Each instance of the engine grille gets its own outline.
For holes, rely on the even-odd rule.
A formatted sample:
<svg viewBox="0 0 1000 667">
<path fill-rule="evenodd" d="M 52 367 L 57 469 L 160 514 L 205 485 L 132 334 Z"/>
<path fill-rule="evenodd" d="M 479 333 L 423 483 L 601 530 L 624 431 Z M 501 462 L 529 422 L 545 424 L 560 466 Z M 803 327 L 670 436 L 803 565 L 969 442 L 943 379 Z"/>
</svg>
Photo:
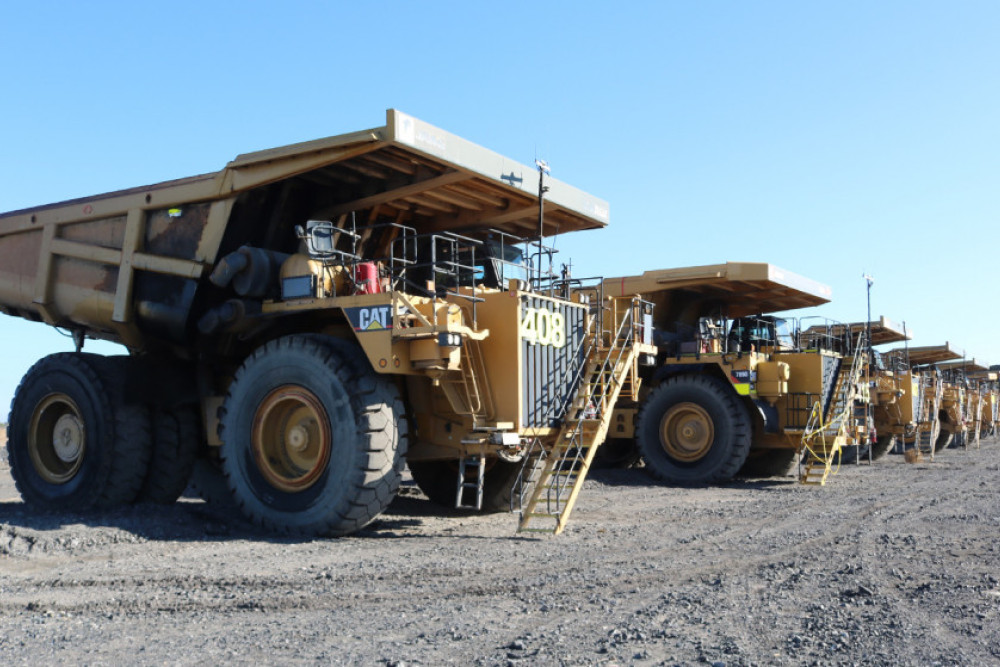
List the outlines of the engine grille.
<svg viewBox="0 0 1000 667">
<path fill-rule="evenodd" d="M 562 346 L 533 342 L 522 336 L 522 388 L 524 396 L 522 422 L 526 427 L 550 427 L 558 425 L 565 409 L 577 391 L 584 361 L 584 341 L 586 314 L 586 306 L 553 301 L 540 297 L 524 295 L 522 299 L 522 322 L 526 313 L 538 311 L 562 314 L 565 330 L 565 340 Z"/>
</svg>

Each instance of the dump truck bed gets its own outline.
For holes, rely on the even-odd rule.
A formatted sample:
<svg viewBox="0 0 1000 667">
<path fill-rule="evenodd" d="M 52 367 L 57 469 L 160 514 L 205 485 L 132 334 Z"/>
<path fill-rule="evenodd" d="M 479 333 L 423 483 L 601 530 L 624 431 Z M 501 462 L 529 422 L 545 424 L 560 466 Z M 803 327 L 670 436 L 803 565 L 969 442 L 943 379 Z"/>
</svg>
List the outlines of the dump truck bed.
<svg viewBox="0 0 1000 667">
<path fill-rule="evenodd" d="M 692 324 L 697 317 L 719 311 L 729 317 L 738 317 L 789 310 L 820 305 L 830 301 L 832 290 L 825 285 L 767 263 L 728 262 L 720 264 L 648 271 L 640 275 L 604 279 L 605 293 L 616 296 L 641 295 L 655 304 L 658 324 L 669 328 L 675 321 Z"/>
<path fill-rule="evenodd" d="M 889 354 L 898 356 L 902 358 L 909 358 L 909 363 L 913 366 L 921 366 L 940 363 L 961 358 L 963 355 L 955 351 L 951 348 L 949 342 L 942 345 L 904 348 L 897 348 L 890 351 Z"/>
<path fill-rule="evenodd" d="M 974 360 L 966 360 L 949 362 L 937 364 L 937 368 L 942 371 L 962 371 L 968 376 L 974 373 L 987 373 L 988 369 L 986 366 L 979 364 Z"/>
<path fill-rule="evenodd" d="M 474 236 L 490 228 L 521 237 L 538 235 L 538 171 L 397 111 L 389 109 L 385 126 L 238 156 L 217 172 L 0 214 L 0 311 L 135 346 L 156 338 L 189 345 L 193 330 L 192 322 L 205 296 L 205 280 L 218 258 L 245 243 L 291 253 L 297 245 L 293 227 L 315 218 L 343 223 L 353 213 L 358 225 L 391 222 L 410 226 L 420 233 L 455 231 Z M 546 177 L 544 235 L 606 226 L 609 218 L 609 204 L 557 180 Z"/>
<path fill-rule="evenodd" d="M 872 345 L 881 345 L 912 340 L 912 332 L 905 331 L 903 326 L 880 315 L 879 320 L 868 322 L 859 322 L 840 324 L 834 324 L 829 326 L 817 325 L 811 326 L 803 332 L 806 336 L 823 333 L 841 336 L 846 332 L 850 332 L 852 338 L 865 331 L 870 330 Z"/>
</svg>

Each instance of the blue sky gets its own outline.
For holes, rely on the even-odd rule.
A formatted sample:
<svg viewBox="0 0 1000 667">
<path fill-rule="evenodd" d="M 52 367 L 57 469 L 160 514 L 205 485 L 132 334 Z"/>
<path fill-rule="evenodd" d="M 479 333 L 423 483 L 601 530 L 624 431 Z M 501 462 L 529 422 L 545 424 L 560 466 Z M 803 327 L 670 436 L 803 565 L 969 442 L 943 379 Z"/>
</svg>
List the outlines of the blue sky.
<svg viewBox="0 0 1000 667">
<path fill-rule="evenodd" d="M 874 275 L 873 313 L 908 322 L 917 346 L 947 341 L 980 360 L 999 364 L 996 254 L 1000 213 L 1000 2 L 946 2 L 455 2 L 115 3 L 5 2 L 0 7 L 0 204 L 3 211 L 217 170 L 236 154 L 380 125 L 391 106 L 527 164 L 544 157 L 556 177 L 611 202 L 611 224 L 606 230 L 568 235 L 557 242 L 564 259 L 572 256 L 576 275 L 620 275 L 660 268 L 732 261 L 768 261 L 832 286 L 835 300 L 817 314 L 855 321 L 865 318 L 864 271 Z M 41 355 L 71 348 L 70 341 L 40 325 L 0 318 L 0 405 L 7 405 L 20 377 Z"/>
</svg>

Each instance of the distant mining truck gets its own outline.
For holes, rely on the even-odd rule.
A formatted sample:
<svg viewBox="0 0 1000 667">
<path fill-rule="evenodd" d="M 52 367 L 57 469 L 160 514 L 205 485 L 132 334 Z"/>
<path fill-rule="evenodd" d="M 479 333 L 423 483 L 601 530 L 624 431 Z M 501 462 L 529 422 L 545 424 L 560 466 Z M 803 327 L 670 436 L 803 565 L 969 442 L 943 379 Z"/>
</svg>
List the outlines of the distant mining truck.
<svg viewBox="0 0 1000 667">
<path fill-rule="evenodd" d="M 984 418 L 983 409 L 990 399 L 988 376 L 983 375 L 989 372 L 987 367 L 977 363 L 973 358 L 938 365 L 945 380 L 945 396 L 955 396 L 955 405 L 948 405 L 949 433 L 939 440 L 939 448 L 979 446 L 984 424 L 988 424 Z M 954 420 L 955 428 L 949 425 Z"/>
<path fill-rule="evenodd" d="M 225 481 L 225 491 L 251 520 L 271 530 L 339 536 L 359 530 L 380 515 L 397 493 L 407 461 L 416 482 L 431 499 L 449 505 L 496 511 L 520 504 L 522 529 L 561 531 L 619 396 L 639 391 L 639 361 L 651 359 L 651 306 L 638 300 L 570 295 L 554 275 L 544 236 L 606 226 L 609 205 L 590 195 L 398 111 L 388 110 L 385 126 L 239 156 L 218 172 L 0 215 L 0 305 L 5 313 L 70 331 L 77 351 L 46 356 L 29 370 L 18 386 L 9 417 L 9 462 L 22 499 L 39 509 L 74 510 L 144 501 L 172 502 L 185 490 L 194 468 Z M 104 357 L 80 351 L 89 337 L 126 345 L 129 355 Z"/>
<path fill-rule="evenodd" d="M 875 347 L 911 340 L 912 336 L 905 327 L 882 316 L 877 320 L 857 322 L 843 325 L 854 337 L 863 332 L 871 342 L 869 362 L 864 373 L 868 388 L 870 418 L 872 423 L 871 439 L 843 448 L 842 461 L 849 463 L 880 459 L 905 437 L 913 438 L 918 430 L 928 428 L 921 409 L 920 397 L 922 392 L 919 375 L 912 373 L 904 358 L 877 351 Z M 843 333 L 843 329 L 835 327 L 836 333 Z"/>
<path fill-rule="evenodd" d="M 857 338 L 833 322 L 799 321 L 768 314 L 825 303 L 830 298 L 830 288 L 769 264 L 730 262 L 723 264 L 652 271 L 640 275 L 604 280 L 607 292 L 620 297 L 640 294 L 654 304 L 659 356 L 655 370 L 650 370 L 639 401 L 620 398 L 607 445 L 601 450 L 607 460 L 627 461 L 630 455 L 640 454 L 653 475 L 671 484 L 699 484 L 723 482 L 740 472 L 765 476 L 784 474 L 803 454 L 799 478 L 805 483 L 824 483 L 842 448 L 868 436 L 865 423 L 859 423 L 858 410 L 868 399 L 862 376 L 867 357 L 862 331 Z"/>
<path fill-rule="evenodd" d="M 960 359 L 961 355 L 946 342 L 942 345 L 897 348 L 889 352 L 887 356 L 892 357 L 907 370 L 913 388 L 909 393 L 914 399 L 903 399 L 900 404 L 912 407 L 916 429 L 907 429 L 903 435 L 904 449 L 913 448 L 932 458 L 936 452 L 951 442 L 954 432 L 962 427 L 961 402 L 958 398 L 958 389 L 951 383 L 946 381 L 940 369 L 941 365 L 955 359 Z"/>
</svg>

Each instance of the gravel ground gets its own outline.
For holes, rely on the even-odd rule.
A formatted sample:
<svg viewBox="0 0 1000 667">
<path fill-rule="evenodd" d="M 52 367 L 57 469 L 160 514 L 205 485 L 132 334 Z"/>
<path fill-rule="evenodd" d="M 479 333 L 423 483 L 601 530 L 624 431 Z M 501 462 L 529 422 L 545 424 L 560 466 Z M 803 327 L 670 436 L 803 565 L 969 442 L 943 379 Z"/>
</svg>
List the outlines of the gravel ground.
<svg viewBox="0 0 1000 667">
<path fill-rule="evenodd" d="M 559 537 L 515 538 L 516 516 L 442 512 L 410 484 L 378 523 L 350 538 L 289 540 L 262 533 L 240 519 L 197 500 L 185 499 L 171 507 L 137 506 L 109 513 L 41 515 L 19 502 L 4 461 L 0 466 L 0 660 L 3 664 L 96 663 L 307 663 L 412 665 L 659 664 L 828 664 L 975 665 L 1000 663 L 1000 499 L 1000 444 L 988 439 L 979 450 L 949 450 L 931 462 L 908 464 L 892 455 L 872 466 L 847 466 L 823 488 L 799 486 L 791 479 L 745 480 L 717 488 L 681 489 L 658 486 L 639 469 L 594 473 L 588 481 L 567 531 Z"/>
</svg>

